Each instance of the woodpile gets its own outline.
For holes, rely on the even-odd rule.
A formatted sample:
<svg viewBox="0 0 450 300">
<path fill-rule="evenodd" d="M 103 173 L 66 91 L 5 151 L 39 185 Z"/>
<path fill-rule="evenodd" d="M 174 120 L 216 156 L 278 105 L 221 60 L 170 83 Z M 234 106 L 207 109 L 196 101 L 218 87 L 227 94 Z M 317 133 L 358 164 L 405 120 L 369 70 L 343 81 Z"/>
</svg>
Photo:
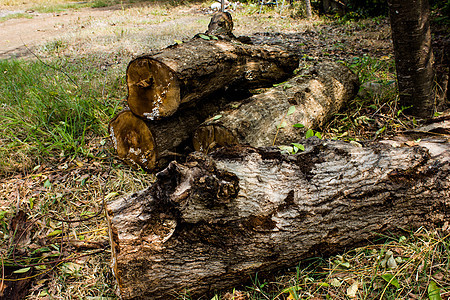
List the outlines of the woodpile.
<svg viewBox="0 0 450 300">
<path fill-rule="evenodd" d="M 284 83 L 265 92 L 251 97 L 239 103 L 230 105 L 224 110 L 207 120 L 196 129 L 193 136 L 193 146 L 196 151 L 210 152 L 213 148 L 237 144 L 246 144 L 255 147 L 262 147 L 274 145 L 288 145 L 299 140 L 304 134 L 307 129 L 320 128 L 351 99 L 355 96 L 358 86 L 358 78 L 344 66 L 335 63 L 325 62 L 299 71 L 297 75 Z M 295 127 L 296 124 L 301 124 L 301 128 Z"/>
<path fill-rule="evenodd" d="M 215 146 L 240 143 L 256 146 L 270 146 L 301 138 L 305 132 L 288 127 L 278 133 L 277 124 L 282 122 L 301 123 L 308 128 L 315 128 L 323 124 L 356 93 L 358 78 L 346 67 L 333 63 L 327 63 L 309 66 L 301 71 L 293 78 L 293 72 L 298 68 L 300 53 L 277 46 L 253 45 L 244 37 L 235 38 L 231 31 L 233 26 L 229 13 L 219 13 L 213 17 L 205 34 L 199 34 L 189 41 L 167 47 L 156 53 L 135 58 L 129 64 L 126 71 L 126 79 L 128 88 L 127 109 L 117 115 L 109 124 L 109 132 L 119 158 L 148 170 L 152 170 L 165 165 L 173 155 L 185 155 L 176 148 L 186 141 L 194 150 L 211 149 Z M 248 98 L 236 94 L 225 102 L 222 96 L 231 90 L 247 91 L 251 89 L 266 88 L 290 79 L 290 80 L 261 94 Z M 291 105 L 295 106 L 296 113 L 283 117 Z M 252 140 L 261 132 L 265 132 L 257 143 Z M 223 119 L 213 119 L 218 115 L 223 115 Z M 234 102 L 227 106 L 227 102 Z"/>
</svg>

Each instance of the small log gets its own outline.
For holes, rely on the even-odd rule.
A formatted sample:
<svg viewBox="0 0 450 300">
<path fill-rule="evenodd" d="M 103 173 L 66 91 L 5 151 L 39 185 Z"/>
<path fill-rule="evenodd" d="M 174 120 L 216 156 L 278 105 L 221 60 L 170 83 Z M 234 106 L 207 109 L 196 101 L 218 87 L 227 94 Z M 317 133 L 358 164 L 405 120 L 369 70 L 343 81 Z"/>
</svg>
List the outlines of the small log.
<svg viewBox="0 0 450 300">
<path fill-rule="evenodd" d="M 118 156 L 123 160 L 129 163 L 138 165 L 146 169 L 152 169 L 155 165 L 158 151 L 156 148 L 155 140 L 151 131 L 147 124 L 141 119 L 137 117 L 128 109 L 121 112 L 110 121 L 108 128 L 111 139 Z"/>
<path fill-rule="evenodd" d="M 256 147 L 270 146 L 275 144 L 280 145 L 296 142 L 303 137 L 306 130 L 320 128 L 351 99 L 355 96 L 359 86 L 358 77 L 345 66 L 330 62 L 324 62 L 303 70 L 297 76 L 278 86 L 264 93 L 256 95 L 240 103 L 232 105 L 229 109 L 218 113 L 213 117 L 204 122 L 194 133 L 193 142 L 195 150 L 207 152 L 217 146 L 224 146 L 238 144 L 246 144 Z M 305 128 L 294 128 L 293 124 L 302 124 Z M 292 105 L 296 111 L 287 112 Z"/>
<path fill-rule="evenodd" d="M 139 166 L 146 170 L 151 170 L 166 166 L 169 160 L 184 154 L 177 153 L 177 148 L 184 142 L 191 139 L 193 131 L 210 115 L 215 113 L 229 102 L 226 98 L 216 96 L 213 101 L 207 99 L 199 102 L 197 106 L 187 108 L 165 119 L 151 122 L 140 118 L 133 114 L 130 109 L 126 109 L 121 112 L 111 120 L 108 127 L 110 136 L 119 158 L 133 165 Z"/>
<path fill-rule="evenodd" d="M 447 139 L 422 141 L 409 148 L 402 143 L 366 143 L 361 147 L 338 141 L 328 141 L 311 138 L 303 142 L 306 151 L 296 155 L 283 154 L 272 148 L 258 149 L 240 146 L 221 149 L 207 156 L 196 151 L 185 164 L 171 163 L 168 168 L 157 174 L 157 181 L 146 190 L 107 203 L 107 218 L 110 230 L 113 268 L 122 299 L 175 299 L 179 294 L 188 293 L 192 299 L 241 284 L 257 272 L 267 272 L 296 265 L 300 259 L 334 253 L 348 247 L 364 244 L 384 233 L 399 232 L 450 220 L 450 145 Z M 440 144 L 430 152 L 426 149 L 432 144 Z"/>
<path fill-rule="evenodd" d="M 237 40 L 223 40 L 216 37 L 203 35 L 204 39 L 198 35 L 187 42 L 169 47 L 154 55 L 145 55 L 132 60 L 129 64 L 126 72 L 128 91 L 128 104 L 132 112 L 140 117 L 152 120 L 162 119 L 175 113 L 181 104 L 201 99 L 214 92 L 233 85 L 238 85 L 248 88 L 267 86 L 284 80 L 289 77 L 299 64 L 299 53 L 288 52 L 277 46 L 258 46 L 243 44 Z"/>
<path fill-rule="evenodd" d="M 233 23 L 231 14 L 228 12 L 218 12 L 213 15 L 208 26 L 208 30 L 205 33 L 209 35 L 220 36 L 224 37 L 225 38 L 235 38 L 234 34 L 232 33 L 233 29 Z"/>
</svg>

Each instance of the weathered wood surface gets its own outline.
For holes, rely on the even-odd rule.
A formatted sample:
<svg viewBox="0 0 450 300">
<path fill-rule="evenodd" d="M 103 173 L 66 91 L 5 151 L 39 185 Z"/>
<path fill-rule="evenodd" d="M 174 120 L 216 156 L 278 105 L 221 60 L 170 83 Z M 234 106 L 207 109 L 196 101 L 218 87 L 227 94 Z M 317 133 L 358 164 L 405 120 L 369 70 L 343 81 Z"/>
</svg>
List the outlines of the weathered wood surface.
<svg viewBox="0 0 450 300">
<path fill-rule="evenodd" d="M 237 144 L 246 144 L 256 147 L 289 144 L 302 138 L 307 129 L 315 129 L 323 125 L 351 99 L 356 95 L 359 85 L 358 77 L 346 67 L 340 64 L 329 62 L 322 62 L 304 69 L 296 76 L 284 83 L 261 94 L 255 95 L 220 112 L 202 124 L 196 131 L 193 138 L 194 148 L 198 151 L 208 152 L 215 147 Z M 294 128 L 293 124 L 303 124 L 305 128 Z M 291 106 L 295 106 L 295 111 L 287 113 Z"/>
<path fill-rule="evenodd" d="M 250 88 L 270 86 L 274 83 L 286 80 L 299 65 L 299 52 L 289 52 L 278 46 L 257 46 L 244 44 L 236 40 L 226 40 L 211 36 L 209 41 L 198 36 L 189 41 L 168 47 L 155 54 L 138 57 L 130 62 L 126 71 L 128 91 L 128 104 L 133 113 L 149 120 L 160 119 L 171 115 L 176 112 L 180 104 L 201 99 L 214 92 L 232 85 L 238 85 Z"/>
<path fill-rule="evenodd" d="M 174 162 L 158 174 L 156 182 L 146 190 L 108 203 L 107 212 L 111 238 L 113 267 L 123 299 L 171 299 L 187 291 L 194 299 L 220 289 L 232 287 L 248 279 L 250 275 L 296 265 L 300 259 L 333 252 L 369 241 L 381 233 L 405 230 L 449 220 L 450 204 L 450 145 L 447 138 L 424 139 L 410 147 L 401 142 L 389 141 L 377 143 L 365 143 L 360 147 L 348 143 L 311 138 L 301 142 L 307 147 L 304 152 L 294 155 L 283 154 L 273 149 L 236 146 L 219 150 L 207 156 L 196 152 L 185 165 Z"/>
<path fill-rule="evenodd" d="M 208 29 L 205 33 L 209 35 L 219 36 L 223 38 L 235 38 L 234 34 L 232 33 L 234 24 L 233 23 L 231 14 L 228 12 L 218 12 L 213 15 L 208 25 Z"/>
<path fill-rule="evenodd" d="M 137 165 L 147 170 L 153 170 L 156 168 L 167 166 L 167 163 L 175 157 L 186 154 L 177 152 L 177 147 L 191 138 L 194 130 L 209 116 L 217 111 L 229 102 L 227 98 L 216 96 L 213 101 L 206 100 L 193 107 L 188 107 L 162 120 L 150 122 L 140 118 L 133 114 L 128 108 L 122 111 L 110 121 L 108 128 L 115 149 L 119 158 L 133 165 Z"/>
<path fill-rule="evenodd" d="M 138 165 L 145 169 L 152 169 L 156 164 L 156 160 L 158 153 L 154 137 L 147 123 L 133 114 L 129 109 L 125 109 L 118 114 L 109 122 L 108 129 L 111 140 L 119 158 L 128 163 Z"/>
</svg>

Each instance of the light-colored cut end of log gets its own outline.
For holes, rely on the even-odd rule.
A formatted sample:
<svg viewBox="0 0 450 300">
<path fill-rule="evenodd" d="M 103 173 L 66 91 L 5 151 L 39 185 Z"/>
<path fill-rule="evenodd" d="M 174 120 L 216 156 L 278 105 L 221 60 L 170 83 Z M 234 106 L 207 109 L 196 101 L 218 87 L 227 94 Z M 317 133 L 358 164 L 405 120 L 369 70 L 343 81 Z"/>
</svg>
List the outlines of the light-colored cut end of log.
<svg viewBox="0 0 450 300">
<path fill-rule="evenodd" d="M 130 108 L 133 113 L 143 118 L 150 120 L 157 120 L 171 115 L 177 110 L 180 103 L 180 89 L 179 82 L 175 73 L 167 66 L 153 59 L 146 57 L 134 59 L 129 65 L 126 73 L 127 75 L 128 97 L 127 101 Z"/>
<path fill-rule="evenodd" d="M 193 136 L 193 145 L 195 150 L 205 153 L 209 153 L 213 149 L 217 147 L 221 147 L 233 145 L 238 145 L 238 140 L 233 133 L 232 133 L 227 129 L 219 125 L 206 125 L 198 128 Z"/>
<path fill-rule="evenodd" d="M 146 169 L 154 169 L 156 162 L 156 144 L 152 134 L 145 122 L 136 116 L 129 110 L 125 110 L 118 114 L 109 124 L 109 132 L 115 148 L 119 157 L 124 160 L 133 164 L 136 164 Z"/>
<path fill-rule="evenodd" d="M 223 35 L 232 37 L 233 35 L 232 30 L 233 32 L 233 23 L 231 14 L 228 12 L 218 12 L 212 16 L 211 20 L 208 26 L 208 30 L 206 32 L 207 34 L 214 35 Z"/>
</svg>

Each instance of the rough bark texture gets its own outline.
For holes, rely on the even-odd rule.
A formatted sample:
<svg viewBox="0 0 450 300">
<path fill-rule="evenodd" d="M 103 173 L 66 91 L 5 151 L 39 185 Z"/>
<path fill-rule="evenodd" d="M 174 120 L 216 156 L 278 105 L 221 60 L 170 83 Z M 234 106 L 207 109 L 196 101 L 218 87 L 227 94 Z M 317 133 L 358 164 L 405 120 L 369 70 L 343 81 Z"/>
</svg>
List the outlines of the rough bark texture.
<svg viewBox="0 0 450 300">
<path fill-rule="evenodd" d="M 218 113 L 199 127 L 194 134 L 193 140 L 194 148 L 198 151 L 208 152 L 216 146 L 223 146 L 237 144 L 246 144 L 256 147 L 289 144 L 301 139 L 307 129 L 315 129 L 323 125 L 351 99 L 355 96 L 359 86 L 358 77 L 343 65 L 329 62 L 324 62 L 303 70 L 297 76 L 282 84 L 264 93 L 253 96 L 242 103 L 233 104 L 229 109 Z M 293 124 L 303 124 L 304 128 L 294 128 Z M 295 111 L 288 112 L 291 106 L 295 106 Z"/>
<path fill-rule="evenodd" d="M 448 220 L 450 205 L 450 147 L 448 142 L 424 141 L 409 148 L 397 142 L 369 143 L 361 147 L 338 141 L 327 141 L 311 138 L 304 142 L 306 151 L 297 155 L 285 155 L 276 150 L 238 146 L 222 149 L 208 156 L 196 152 L 186 164 L 171 163 L 168 168 L 157 174 L 157 181 L 146 190 L 108 203 L 107 210 L 111 238 L 113 267 L 123 299 L 171 299 L 186 291 L 194 298 L 237 285 L 256 273 L 296 265 L 300 259 L 332 252 L 366 242 L 382 233 L 410 229 Z M 431 144 L 440 146 L 426 149 Z"/>
<path fill-rule="evenodd" d="M 435 107 L 433 89 L 434 74 L 433 69 L 433 53 L 431 47 L 431 33 L 429 23 L 430 12 L 428 0 L 388 0 L 389 5 L 392 35 L 396 65 L 397 76 L 401 105 L 405 107 L 413 106 L 408 111 L 417 116 L 424 117 L 428 117 L 432 116 Z"/>
<path fill-rule="evenodd" d="M 172 115 L 178 108 L 180 104 L 200 99 L 220 89 L 236 84 L 250 88 L 254 87 L 269 86 L 276 82 L 280 82 L 291 76 L 294 69 L 298 67 L 299 57 L 297 53 L 284 51 L 281 47 L 271 46 L 258 46 L 243 44 L 235 39 L 229 41 L 210 36 L 208 40 L 198 36 L 187 42 L 169 47 L 157 54 L 138 57 L 130 62 L 127 69 L 128 103 L 131 110 L 138 116 L 152 120 L 160 119 Z"/>
<path fill-rule="evenodd" d="M 307 18 L 311 18 L 312 16 L 311 4 L 310 0 L 305 0 L 305 6 Z"/>
</svg>

